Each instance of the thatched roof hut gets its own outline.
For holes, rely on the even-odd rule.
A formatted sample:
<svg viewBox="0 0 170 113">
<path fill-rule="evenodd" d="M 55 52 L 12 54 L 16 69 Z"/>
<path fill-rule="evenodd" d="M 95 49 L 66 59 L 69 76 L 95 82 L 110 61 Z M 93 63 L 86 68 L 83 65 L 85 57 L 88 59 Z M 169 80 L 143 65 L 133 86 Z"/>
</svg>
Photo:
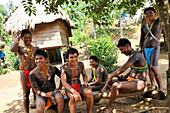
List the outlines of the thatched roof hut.
<svg viewBox="0 0 170 113">
<path fill-rule="evenodd" d="M 69 43 L 69 37 L 72 36 L 71 33 L 71 29 L 76 27 L 69 17 L 59 5 L 58 7 L 58 11 L 59 13 L 55 15 L 56 14 L 50 13 L 51 14 L 46 14 L 46 12 L 44 12 L 44 6 L 37 4 L 33 5 L 35 6 L 37 10 L 36 13 L 36 17 L 33 13 L 31 16 L 27 16 L 29 15 L 25 13 L 25 11 L 24 7 L 21 3 L 9 16 L 4 19 L 3 24 L 3 28 L 7 33 L 12 35 L 14 41 L 16 34 L 17 30 L 28 29 L 32 32 L 32 38 L 33 36 L 32 42 L 34 46 L 37 46 L 41 48 L 42 49 L 44 49 L 48 50 L 49 54 L 52 53 L 51 57 L 53 57 L 49 59 L 56 61 L 53 59 L 57 59 L 56 53 L 57 54 L 62 55 L 59 50 L 55 50 L 58 48 L 60 48 L 63 46 L 67 46 Z"/>
<path fill-rule="evenodd" d="M 28 16 L 28 14 L 26 14 L 24 7 L 21 3 L 9 16 L 4 19 L 3 24 L 3 28 L 7 33 L 11 34 L 15 33 L 19 30 L 25 29 L 25 28 L 29 29 L 33 29 L 33 30 L 35 29 L 35 25 L 38 24 L 45 23 L 49 23 L 54 21 L 58 19 L 58 20 L 60 19 L 66 22 L 70 28 L 75 28 L 75 26 L 74 24 L 69 17 L 65 12 L 59 5 L 58 8 L 59 13 L 55 15 L 53 13 L 47 14 L 46 13 L 45 11 L 44 13 L 44 6 L 37 4 L 35 4 L 36 9 L 37 9 L 36 13 L 36 17 L 33 13 L 31 16 Z"/>
</svg>

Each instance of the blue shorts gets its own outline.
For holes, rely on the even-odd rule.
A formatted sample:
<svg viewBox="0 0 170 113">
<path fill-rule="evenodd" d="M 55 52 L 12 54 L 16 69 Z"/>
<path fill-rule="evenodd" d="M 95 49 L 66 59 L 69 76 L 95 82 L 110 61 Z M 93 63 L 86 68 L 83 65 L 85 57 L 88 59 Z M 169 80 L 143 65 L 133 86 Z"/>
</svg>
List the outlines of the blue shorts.
<svg viewBox="0 0 170 113">
<path fill-rule="evenodd" d="M 147 61 L 148 65 L 150 65 L 150 58 L 152 54 L 155 49 L 156 48 L 144 48 L 145 58 Z"/>
</svg>

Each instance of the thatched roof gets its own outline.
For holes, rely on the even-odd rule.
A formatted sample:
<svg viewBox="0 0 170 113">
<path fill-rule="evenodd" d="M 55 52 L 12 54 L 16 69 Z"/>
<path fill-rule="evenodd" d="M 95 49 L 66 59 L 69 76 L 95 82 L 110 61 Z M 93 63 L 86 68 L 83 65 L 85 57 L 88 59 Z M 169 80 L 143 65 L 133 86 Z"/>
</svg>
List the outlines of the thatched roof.
<svg viewBox="0 0 170 113">
<path fill-rule="evenodd" d="M 24 6 L 22 4 L 22 2 L 9 16 L 4 19 L 3 24 L 3 28 L 7 33 L 11 34 L 15 33 L 19 30 L 26 29 L 35 29 L 35 25 L 37 24 L 44 23 L 49 23 L 54 21 L 58 19 L 60 19 L 65 20 L 69 27 L 71 28 L 75 28 L 75 26 L 74 24 L 69 17 L 65 12 L 59 5 L 58 9 L 59 13 L 55 15 L 53 13 L 47 14 L 46 13 L 45 11 L 44 13 L 44 6 L 37 4 L 33 5 L 35 6 L 37 10 L 36 13 L 36 17 L 33 13 L 31 16 L 27 16 L 29 15 L 25 13 L 25 11 Z"/>
</svg>

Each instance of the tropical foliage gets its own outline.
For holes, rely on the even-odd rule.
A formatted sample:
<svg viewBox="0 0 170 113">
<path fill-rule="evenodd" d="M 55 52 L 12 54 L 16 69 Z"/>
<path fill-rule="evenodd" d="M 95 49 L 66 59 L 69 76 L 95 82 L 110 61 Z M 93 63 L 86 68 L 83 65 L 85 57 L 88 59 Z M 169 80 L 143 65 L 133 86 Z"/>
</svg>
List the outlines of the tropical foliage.
<svg viewBox="0 0 170 113">
<path fill-rule="evenodd" d="M 3 30 L 2 26 L 2 22 L 5 17 L 6 16 L 10 13 L 8 12 L 12 12 L 14 8 L 12 1 L 8 1 L 10 2 L 6 5 L 6 7 L 2 5 L 0 5 L 0 28 L 1 34 L 0 34 L 2 42 L 3 41 L 5 41 L 5 52 L 4 50 L 5 56 L 5 64 L 3 63 L 1 64 L 0 69 L 0 74 L 6 74 L 4 73 L 8 72 L 9 68 L 13 70 L 14 69 L 18 69 L 19 62 L 18 58 L 14 53 L 10 52 L 9 47 L 12 43 L 12 37 L 5 32 Z"/>
<path fill-rule="evenodd" d="M 89 46 L 89 50 L 92 56 L 93 55 L 94 55 L 98 57 L 99 59 L 100 65 L 101 63 L 104 67 L 105 66 L 109 73 L 113 71 L 114 70 L 115 70 L 114 64 L 117 63 L 117 50 L 116 46 L 115 46 L 113 41 L 112 41 L 111 37 L 107 36 L 109 35 L 106 35 L 102 36 L 97 37 L 99 38 L 90 39 L 88 42 Z"/>
</svg>

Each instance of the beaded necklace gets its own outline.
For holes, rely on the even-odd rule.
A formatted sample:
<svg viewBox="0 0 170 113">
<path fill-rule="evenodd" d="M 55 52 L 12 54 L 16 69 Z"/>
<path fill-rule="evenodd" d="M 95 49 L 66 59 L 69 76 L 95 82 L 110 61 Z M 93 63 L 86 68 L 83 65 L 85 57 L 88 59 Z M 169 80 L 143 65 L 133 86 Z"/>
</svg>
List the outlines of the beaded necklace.
<svg viewBox="0 0 170 113">
<path fill-rule="evenodd" d="M 42 89 L 44 86 L 47 79 L 48 70 L 49 68 L 47 64 L 47 71 L 45 76 L 45 80 L 44 80 L 43 84 L 40 89 Z M 38 66 L 38 70 L 42 76 L 43 76 L 39 68 Z"/>
<path fill-rule="evenodd" d="M 28 55 L 24 61 L 24 63 L 22 64 L 23 65 L 18 68 L 21 70 L 23 70 L 27 64 L 29 60 L 31 55 L 32 55 L 33 46 L 31 44 L 31 48 L 29 52 L 28 50 L 24 45 L 24 49 L 25 47 L 26 49 L 29 54 Z"/>
<path fill-rule="evenodd" d="M 24 48 L 25 48 L 28 53 L 29 53 L 28 48 L 24 47 L 26 46 L 22 44 Z M 31 54 L 32 58 L 34 58 L 35 59 L 33 54 Z M 33 47 L 32 44 L 31 46 Z"/>
</svg>

